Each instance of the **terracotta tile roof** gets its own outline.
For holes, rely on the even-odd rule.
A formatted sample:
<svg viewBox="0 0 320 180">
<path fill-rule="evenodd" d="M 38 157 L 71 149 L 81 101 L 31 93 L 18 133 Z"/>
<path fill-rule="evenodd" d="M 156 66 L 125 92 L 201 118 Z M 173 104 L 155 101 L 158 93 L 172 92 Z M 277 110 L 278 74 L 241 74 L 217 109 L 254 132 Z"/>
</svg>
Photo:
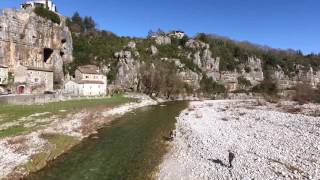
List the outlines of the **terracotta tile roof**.
<svg viewBox="0 0 320 180">
<path fill-rule="evenodd" d="M 88 74 L 99 74 L 99 68 L 97 66 L 93 65 L 86 65 L 84 66 L 80 66 L 77 68 L 81 73 Z"/>
<path fill-rule="evenodd" d="M 79 84 L 104 84 L 104 82 L 100 81 L 92 81 L 86 80 L 82 80 L 77 82 Z"/>
</svg>

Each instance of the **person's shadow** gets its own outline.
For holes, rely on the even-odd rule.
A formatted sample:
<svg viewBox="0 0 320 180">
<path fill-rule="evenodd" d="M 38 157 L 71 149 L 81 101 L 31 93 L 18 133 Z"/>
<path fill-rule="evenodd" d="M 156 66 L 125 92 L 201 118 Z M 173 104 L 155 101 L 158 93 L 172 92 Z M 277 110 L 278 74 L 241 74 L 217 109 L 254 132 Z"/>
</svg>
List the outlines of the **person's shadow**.
<svg viewBox="0 0 320 180">
<path fill-rule="evenodd" d="M 210 161 L 216 164 L 218 164 L 223 167 L 232 168 L 233 168 L 233 167 L 232 163 L 235 157 L 235 154 L 230 151 L 229 150 L 228 159 L 229 163 L 228 165 L 224 163 L 223 162 L 222 160 L 218 159 L 207 159 Z"/>
</svg>

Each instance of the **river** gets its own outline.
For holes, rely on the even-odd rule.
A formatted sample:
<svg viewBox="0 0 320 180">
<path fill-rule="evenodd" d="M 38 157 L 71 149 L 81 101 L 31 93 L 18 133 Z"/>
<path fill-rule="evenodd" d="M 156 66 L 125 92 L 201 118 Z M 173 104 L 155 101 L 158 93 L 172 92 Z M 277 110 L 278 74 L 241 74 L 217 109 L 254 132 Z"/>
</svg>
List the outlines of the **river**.
<svg viewBox="0 0 320 180">
<path fill-rule="evenodd" d="M 152 179 L 152 174 L 156 171 L 158 166 L 161 162 L 163 156 L 167 151 L 167 147 L 165 137 L 169 136 L 169 132 L 175 128 L 175 119 L 183 109 L 187 108 L 187 102 L 170 102 L 159 105 L 142 108 L 126 114 L 115 121 L 109 126 L 99 130 L 98 134 L 87 139 L 67 153 L 56 160 L 50 163 L 47 167 L 40 171 L 27 177 L 28 180 L 71 180 L 88 179 L 93 180 L 112 179 Z"/>
</svg>

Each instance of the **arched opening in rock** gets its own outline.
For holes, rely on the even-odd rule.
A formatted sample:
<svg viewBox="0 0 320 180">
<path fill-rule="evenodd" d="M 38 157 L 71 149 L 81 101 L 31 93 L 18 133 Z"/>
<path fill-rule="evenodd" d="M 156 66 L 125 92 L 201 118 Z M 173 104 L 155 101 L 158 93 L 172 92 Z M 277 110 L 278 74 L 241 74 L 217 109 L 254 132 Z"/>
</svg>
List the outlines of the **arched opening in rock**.
<svg viewBox="0 0 320 180">
<path fill-rule="evenodd" d="M 52 55 L 53 51 L 53 49 L 49 48 L 44 48 L 43 52 L 44 62 L 47 62 L 51 55 Z"/>
<path fill-rule="evenodd" d="M 66 43 L 67 40 L 66 39 L 62 39 L 61 42 L 62 44 Z"/>
<path fill-rule="evenodd" d="M 60 56 L 63 57 L 65 53 L 62 51 L 60 51 Z"/>
</svg>

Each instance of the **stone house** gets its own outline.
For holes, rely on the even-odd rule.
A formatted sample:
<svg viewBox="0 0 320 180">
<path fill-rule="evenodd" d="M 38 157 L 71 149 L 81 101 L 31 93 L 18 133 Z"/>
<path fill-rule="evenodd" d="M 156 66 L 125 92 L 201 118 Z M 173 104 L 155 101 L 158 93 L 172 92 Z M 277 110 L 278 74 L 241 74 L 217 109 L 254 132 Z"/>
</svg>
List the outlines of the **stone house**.
<svg viewBox="0 0 320 180">
<path fill-rule="evenodd" d="M 65 83 L 64 87 L 65 89 L 65 93 L 66 93 L 78 96 L 103 96 L 107 94 L 107 79 L 106 75 L 102 74 L 100 70 L 97 66 L 93 65 L 87 65 L 85 66 L 81 66 L 77 68 L 75 72 L 75 76 L 74 80 L 69 80 L 69 81 Z"/>
<path fill-rule="evenodd" d="M 8 81 L 8 67 L 3 65 L 0 65 L 0 86 L 2 86 L 7 85 Z"/>
<path fill-rule="evenodd" d="M 19 66 L 19 67 L 15 69 L 14 78 L 14 83 L 15 87 L 14 92 L 17 94 L 37 94 L 42 93 L 46 91 L 53 91 L 53 71 L 49 69 L 41 68 L 27 67 L 23 66 Z"/>
<path fill-rule="evenodd" d="M 39 7 L 43 7 L 43 8 L 47 7 L 50 11 L 57 12 L 57 9 L 55 4 L 50 0 L 30 0 L 32 1 L 28 1 L 22 4 L 21 3 L 21 8 L 23 9 L 32 8 Z"/>
</svg>

